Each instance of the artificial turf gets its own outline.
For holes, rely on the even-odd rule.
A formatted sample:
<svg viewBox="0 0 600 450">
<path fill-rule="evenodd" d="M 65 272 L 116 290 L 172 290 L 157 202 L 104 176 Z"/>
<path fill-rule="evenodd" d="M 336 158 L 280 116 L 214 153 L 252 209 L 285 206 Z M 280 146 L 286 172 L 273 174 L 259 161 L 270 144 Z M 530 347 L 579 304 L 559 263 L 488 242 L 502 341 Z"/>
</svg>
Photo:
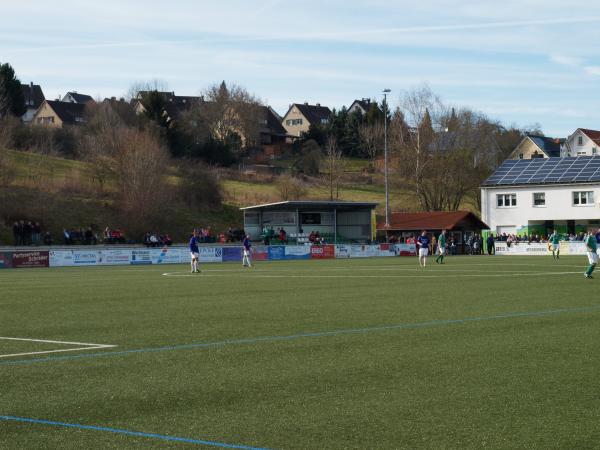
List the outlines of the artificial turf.
<svg viewBox="0 0 600 450">
<path fill-rule="evenodd" d="M 0 336 L 113 345 L 118 347 L 0 358 L 0 449 L 99 449 L 256 447 L 285 449 L 484 448 L 598 448 L 600 440 L 600 360 L 597 353 L 600 340 L 600 280 L 584 280 L 585 257 L 474 257 L 446 257 L 446 264 L 419 268 L 415 258 L 396 258 L 278 262 L 259 262 L 250 270 L 238 264 L 203 265 L 201 275 L 188 275 L 188 266 L 149 266 L 0 270 Z M 0 339 L 0 355 L 77 348 L 71 344 L 55 344 Z M 186 438 L 189 442 L 168 441 L 164 438 Z M 159 436 L 130 435 L 125 432 L 141 432 Z M 53 423 L 31 423 L 24 419 L 48 421 Z"/>
</svg>

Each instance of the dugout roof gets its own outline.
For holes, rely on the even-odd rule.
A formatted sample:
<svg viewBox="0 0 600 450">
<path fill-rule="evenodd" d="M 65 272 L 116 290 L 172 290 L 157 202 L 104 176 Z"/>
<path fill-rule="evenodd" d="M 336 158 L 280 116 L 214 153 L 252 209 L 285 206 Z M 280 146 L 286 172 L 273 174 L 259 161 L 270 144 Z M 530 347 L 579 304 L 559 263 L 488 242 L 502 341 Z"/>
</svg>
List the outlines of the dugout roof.
<svg viewBox="0 0 600 450">
<path fill-rule="evenodd" d="M 435 211 L 437 212 L 395 213 L 391 214 L 389 227 L 386 227 L 384 222 L 377 223 L 377 231 L 402 231 L 441 230 L 445 229 L 450 230 L 456 229 L 475 230 L 481 230 L 490 228 L 474 214 L 468 211 Z"/>
<path fill-rule="evenodd" d="M 283 211 L 288 210 L 290 211 L 312 209 L 323 209 L 330 210 L 334 209 L 341 210 L 355 210 L 358 208 L 365 208 L 374 209 L 377 207 L 377 203 L 371 202 L 360 202 L 338 201 L 283 201 L 281 202 L 271 203 L 251 206 L 240 208 L 241 210 L 246 211 L 273 210 Z"/>
</svg>

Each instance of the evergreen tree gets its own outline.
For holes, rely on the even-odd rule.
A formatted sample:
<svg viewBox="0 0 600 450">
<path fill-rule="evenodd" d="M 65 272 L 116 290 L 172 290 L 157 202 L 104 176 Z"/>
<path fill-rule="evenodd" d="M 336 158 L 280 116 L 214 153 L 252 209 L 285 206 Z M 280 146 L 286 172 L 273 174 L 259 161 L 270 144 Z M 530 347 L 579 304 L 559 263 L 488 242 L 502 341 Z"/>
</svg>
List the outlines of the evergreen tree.
<svg viewBox="0 0 600 450">
<path fill-rule="evenodd" d="M 20 81 L 16 76 L 14 70 L 8 62 L 4 64 L 0 64 L 0 118 L 2 118 L 9 114 L 19 117 L 26 113 L 25 101 Z"/>
</svg>

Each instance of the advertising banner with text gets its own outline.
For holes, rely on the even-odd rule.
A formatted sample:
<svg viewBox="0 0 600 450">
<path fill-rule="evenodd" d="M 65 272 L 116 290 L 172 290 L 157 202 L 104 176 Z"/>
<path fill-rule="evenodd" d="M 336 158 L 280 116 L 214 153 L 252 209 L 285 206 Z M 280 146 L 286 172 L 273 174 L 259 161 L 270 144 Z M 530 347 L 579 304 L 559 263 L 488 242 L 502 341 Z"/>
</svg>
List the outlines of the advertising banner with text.
<svg viewBox="0 0 600 450">
<path fill-rule="evenodd" d="M 292 260 L 311 259 L 311 246 L 285 246 L 285 260 Z"/>
<path fill-rule="evenodd" d="M 25 251 L 23 252 L 12 252 L 12 267 L 17 268 L 46 267 L 49 267 L 49 251 Z"/>
<path fill-rule="evenodd" d="M 335 245 L 327 244 L 325 245 L 314 245 L 310 247 L 310 254 L 311 258 L 316 259 L 330 259 L 335 258 Z"/>
</svg>

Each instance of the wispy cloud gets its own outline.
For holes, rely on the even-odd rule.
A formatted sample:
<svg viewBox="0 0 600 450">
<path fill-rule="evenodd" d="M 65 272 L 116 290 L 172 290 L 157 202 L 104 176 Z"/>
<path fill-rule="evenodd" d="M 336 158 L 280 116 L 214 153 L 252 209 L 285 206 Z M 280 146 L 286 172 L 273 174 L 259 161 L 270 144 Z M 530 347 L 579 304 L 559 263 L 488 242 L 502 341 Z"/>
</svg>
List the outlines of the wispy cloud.
<svg viewBox="0 0 600 450">
<path fill-rule="evenodd" d="M 581 66 L 585 61 L 581 58 L 571 56 L 559 55 L 551 55 L 550 60 L 555 63 L 561 65 L 573 67 L 577 67 Z"/>
<path fill-rule="evenodd" d="M 586 66 L 585 69 L 586 73 L 587 73 L 590 75 L 600 76 L 600 66 Z"/>
</svg>

